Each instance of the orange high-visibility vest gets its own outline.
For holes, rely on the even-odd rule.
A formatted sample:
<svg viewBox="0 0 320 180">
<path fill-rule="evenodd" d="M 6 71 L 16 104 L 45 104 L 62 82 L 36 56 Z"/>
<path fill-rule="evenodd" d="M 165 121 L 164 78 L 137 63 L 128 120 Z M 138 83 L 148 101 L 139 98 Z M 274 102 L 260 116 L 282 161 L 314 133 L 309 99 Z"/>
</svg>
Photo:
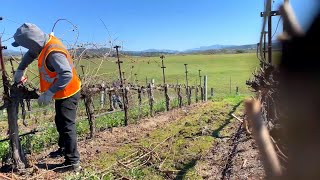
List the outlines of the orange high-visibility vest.
<svg viewBox="0 0 320 180">
<path fill-rule="evenodd" d="M 40 53 L 38 57 L 38 65 L 40 76 L 40 91 L 43 92 L 47 91 L 57 80 L 57 73 L 49 70 L 46 65 L 46 60 L 48 56 L 51 52 L 57 52 L 61 53 L 65 55 L 72 69 L 72 78 L 68 84 L 64 89 L 59 91 L 54 94 L 53 98 L 56 99 L 64 99 L 69 97 L 77 93 L 81 88 L 81 82 L 77 75 L 71 56 L 65 47 L 60 40 L 53 36 L 49 35 L 49 39 Z"/>
</svg>

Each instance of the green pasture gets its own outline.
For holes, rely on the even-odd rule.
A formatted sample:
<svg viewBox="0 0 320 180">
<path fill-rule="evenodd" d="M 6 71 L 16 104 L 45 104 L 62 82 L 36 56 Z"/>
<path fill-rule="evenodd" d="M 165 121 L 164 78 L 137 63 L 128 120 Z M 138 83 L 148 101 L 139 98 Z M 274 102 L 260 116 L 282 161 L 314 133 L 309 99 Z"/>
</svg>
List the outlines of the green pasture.
<svg viewBox="0 0 320 180">
<path fill-rule="evenodd" d="M 188 71 L 189 85 L 195 85 L 200 83 L 199 74 L 198 70 L 201 70 L 201 76 L 208 75 L 208 88 L 214 88 L 215 94 L 221 96 L 226 95 L 230 93 L 230 78 L 231 80 L 231 89 L 233 94 L 238 85 L 241 94 L 251 94 L 245 83 L 252 75 L 252 73 L 259 64 L 255 54 L 251 53 L 245 53 L 243 54 L 224 54 L 202 55 L 169 55 L 164 59 L 166 82 L 169 83 L 174 84 L 178 83 L 185 84 L 185 69 L 184 64 L 188 64 Z M 162 84 L 163 80 L 162 78 L 161 59 L 158 57 L 124 57 L 119 58 L 124 62 L 121 65 L 126 78 L 129 82 L 135 82 L 136 77 L 139 85 L 146 85 L 146 79 L 149 81 L 154 78 L 156 84 Z M 83 65 L 84 72 L 85 76 L 90 77 L 88 81 L 103 80 L 109 82 L 118 78 L 119 76 L 118 69 L 115 58 L 107 58 L 105 59 L 83 59 L 79 62 L 76 62 L 79 74 L 82 75 L 82 71 L 79 65 Z"/>
<path fill-rule="evenodd" d="M 188 71 L 189 85 L 199 85 L 199 74 L 198 70 L 201 70 L 201 76 L 208 75 L 208 88 L 214 88 L 215 94 L 221 96 L 226 95 L 230 93 L 230 78 L 231 80 L 231 89 L 233 94 L 237 86 L 241 94 L 251 94 L 245 83 L 252 75 L 252 71 L 260 64 L 254 53 L 243 53 L 241 54 L 223 54 L 201 55 L 169 55 L 164 58 L 166 82 L 172 84 L 178 83 L 182 84 L 186 84 L 185 75 L 185 69 L 184 64 L 188 64 Z M 151 79 L 155 79 L 155 84 L 162 84 L 163 80 L 162 78 L 161 59 L 158 57 L 135 57 L 121 56 L 120 60 L 124 62 L 121 65 L 128 83 L 138 80 L 138 84 L 145 85 L 147 80 L 149 83 Z M 117 58 L 108 57 L 106 58 L 100 58 L 75 60 L 75 64 L 77 68 L 78 73 L 81 77 L 85 76 L 87 79 L 86 81 L 92 84 L 99 83 L 103 81 L 107 82 L 111 82 L 119 78 L 118 66 L 116 62 Z M 35 86 L 37 86 L 39 81 L 36 75 L 38 74 L 37 65 L 37 61 L 35 60 L 28 69 L 33 72 L 28 71 L 29 81 L 32 81 Z M 7 71 L 10 76 L 12 76 L 11 69 L 7 61 Z M 14 66 L 17 67 L 17 63 L 13 62 Z M 83 74 L 81 66 L 83 66 L 84 73 Z"/>
</svg>

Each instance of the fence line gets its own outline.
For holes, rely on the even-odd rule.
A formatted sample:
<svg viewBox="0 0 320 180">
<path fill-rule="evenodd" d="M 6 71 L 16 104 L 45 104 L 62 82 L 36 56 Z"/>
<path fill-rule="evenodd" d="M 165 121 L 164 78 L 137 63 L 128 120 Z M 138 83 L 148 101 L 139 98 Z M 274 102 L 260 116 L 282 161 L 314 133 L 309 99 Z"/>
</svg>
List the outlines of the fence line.
<svg viewBox="0 0 320 180">
<path fill-rule="evenodd" d="M 186 89 L 186 91 L 180 91 L 183 92 L 190 92 L 199 87 L 188 87 L 188 88 L 184 85 L 168 84 L 164 87 L 160 85 L 157 86 L 150 83 L 149 87 L 134 85 L 128 83 L 127 89 L 129 98 L 128 105 L 130 111 L 136 109 L 133 107 L 138 107 L 138 119 L 140 119 L 144 116 L 144 112 L 142 112 L 142 109 L 149 108 L 149 113 L 146 115 L 154 116 L 155 106 L 163 103 L 167 105 L 163 99 L 165 96 L 160 95 L 165 92 L 165 87 L 167 87 L 167 97 L 171 103 L 177 100 L 177 103 L 171 105 L 167 107 L 170 109 L 174 107 L 180 107 L 191 104 L 191 94 L 190 95 L 182 93 L 180 99 L 184 99 L 187 103 L 183 104 L 183 101 L 179 102 L 179 96 L 177 93 L 177 87 Z M 115 88 L 106 86 L 101 84 L 93 85 L 86 88 L 83 88 L 81 92 L 83 100 L 83 95 L 90 96 L 91 100 L 87 103 L 82 101 L 80 101 L 77 113 L 77 117 L 78 121 L 88 119 L 90 126 L 90 137 L 94 137 L 95 127 L 95 120 L 89 119 L 90 118 L 96 118 L 110 114 L 122 112 L 122 110 L 111 109 L 110 108 L 114 103 L 111 95 L 118 93 L 120 96 L 122 88 Z M 39 107 L 36 105 L 36 100 L 31 100 L 31 109 L 26 111 L 27 114 L 26 119 L 27 124 L 31 125 L 33 119 L 37 124 L 39 119 L 51 119 L 54 117 L 53 104 L 50 104 L 49 107 Z M 86 109 L 89 105 L 92 108 L 90 113 L 87 113 Z M 152 96 L 150 96 L 150 92 L 152 89 Z M 139 90 L 141 95 L 139 96 Z M 178 104 L 181 103 L 181 106 Z"/>
</svg>

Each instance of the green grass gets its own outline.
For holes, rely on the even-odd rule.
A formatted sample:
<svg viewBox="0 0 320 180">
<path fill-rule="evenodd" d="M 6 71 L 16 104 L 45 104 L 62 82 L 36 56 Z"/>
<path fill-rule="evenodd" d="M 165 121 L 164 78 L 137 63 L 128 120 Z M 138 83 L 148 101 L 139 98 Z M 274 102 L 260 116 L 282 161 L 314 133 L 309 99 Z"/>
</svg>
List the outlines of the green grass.
<svg viewBox="0 0 320 180">
<path fill-rule="evenodd" d="M 223 96 L 230 93 L 230 79 L 231 77 L 232 92 L 234 93 L 237 85 L 241 94 L 250 94 L 250 92 L 245 84 L 246 80 L 250 78 L 253 71 L 259 64 L 255 54 L 249 53 L 244 54 L 228 54 L 206 55 L 175 55 L 167 56 L 164 61 L 166 67 L 165 71 L 166 77 L 166 82 L 176 84 L 177 82 L 185 84 L 185 75 L 184 64 L 188 64 L 189 78 L 189 84 L 194 85 L 199 83 L 198 69 L 202 70 L 201 75 L 208 75 L 208 88 L 214 88 L 216 95 Z M 154 78 L 156 84 L 162 84 L 162 77 L 161 60 L 157 57 L 134 57 L 132 58 L 120 58 L 125 62 L 122 64 L 127 80 L 133 82 L 135 79 L 134 74 L 136 73 L 140 84 L 144 85 L 146 81 L 146 76 L 149 80 Z M 102 61 L 100 59 L 94 59 L 89 61 L 84 59 L 80 61 L 80 64 L 85 66 L 86 74 L 90 75 L 91 74 L 103 75 L 98 78 L 113 80 L 118 77 L 118 72 L 117 65 L 114 58 L 103 61 L 103 64 L 99 71 L 93 71 L 96 66 Z M 82 72 L 78 70 L 79 74 Z"/>
<path fill-rule="evenodd" d="M 173 137 L 155 150 L 161 159 L 161 161 L 151 160 L 151 164 L 131 169 L 122 169 L 116 166 L 116 173 L 125 177 L 129 177 L 133 179 L 166 179 L 166 174 L 160 171 L 158 167 L 162 163 L 162 170 L 171 170 L 178 171 L 174 176 L 178 179 L 203 179 L 198 174 L 196 170 L 196 165 L 200 162 L 201 156 L 205 155 L 212 146 L 216 138 L 217 130 L 219 135 L 225 136 L 229 136 L 233 133 L 223 128 L 231 122 L 234 121 L 229 114 L 234 113 L 238 115 L 242 113 L 243 106 L 239 104 L 246 98 L 243 96 L 230 96 L 222 100 L 210 103 L 203 108 L 195 108 L 190 111 L 188 115 L 174 122 L 168 124 L 152 132 L 146 137 L 141 139 L 136 142 L 130 144 L 126 144 L 120 147 L 115 151 L 111 153 L 103 153 L 88 167 L 87 167 L 85 172 L 77 175 L 68 176 L 67 179 L 76 179 L 93 177 L 97 178 L 102 177 L 94 171 L 97 169 L 106 169 L 122 158 L 126 157 L 136 151 L 138 147 L 152 148 L 169 137 Z M 209 133 L 203 135 L 202 130 L 205 126 Z M 114 175 L 112 172 L 108 174 L 108 178 Z"/>
<path fill-rule="evenodd" d="M 215 94 L 218 96 L 223 96 L 230 93 L 230 77 L 232 92 L 234 93 L 237 85 L 241 94 L 251 94 L 244 82 L 250 78 L 255 68 L 259 66 L 259 62 L 254 53 L 244 53 L 242 54 L 224 54 L 202 55 L 170 55 L 166 56 L 164 63 L 166 67 L 165 71 L 167 83 L 175 84 L 178 82 L 185 85 L 185 73 L 184 64 L 188 64 L 189 78 L 189 84 L 192 85 L 199 84 L 199 78 L 198 69 L 202 70 L 201 75 L 208 75 L 208 93 L 211 87 L 214 88 Z M 135 78 L 134 74 L 136 74 L 140 85 L 145 85 L 146 79 L 147 77 L 149 81 L 154 78 L 156 84 L 162 84 L 162 78 L 161 59 L 158 57 L 121 57 L 121 61 L 125 62 L 121 64 L 126 78 L 128 82 L 134 82 Z M 111 58 L 101 59 L 83 59 L 80 61 L 75 61 L 78 72 L 78 74 L 82 76 L 80 65 L 84 65 L 85 75 L 88 77 L 95 77 L 91 80 L 91 83 L 102 81 L 110 82 L 118 79 L 119 76 L 116 62 L 116 58 Z M 32 73 L 28 72 L 27 74 L 30 80 L 32 80 L 34 85 L 38 85 L 39 80 Z M 37 67 L 37 63 L 35 60 L 29 68 L 31 70 L 36 74 L 38 73 Z M 11 69 L 7 62 L 7 69 L 10 73 Z M 15 68 L 18 63 L 14 63 Z M 12 77 L 11 73 L 8 74 Z M 100 67 L 98 72 L 98 67 Z"/>
</svg>

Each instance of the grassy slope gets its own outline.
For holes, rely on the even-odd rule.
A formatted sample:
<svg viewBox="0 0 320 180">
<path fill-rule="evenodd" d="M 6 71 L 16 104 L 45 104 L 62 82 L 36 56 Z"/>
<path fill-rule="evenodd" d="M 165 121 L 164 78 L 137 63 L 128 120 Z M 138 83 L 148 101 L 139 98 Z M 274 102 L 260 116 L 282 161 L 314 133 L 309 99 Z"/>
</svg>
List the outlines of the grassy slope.
<svg viewBox="0 0 320 180">
<path fill-rule="evenodd" d="M 178 79 L 179 83 L 185 83 L 184 64 L 188 63 L 189 78 L 190 86 L 199 83 L 198 70 L 202 69 L 202 75 L 208 75 L 208 86 L 209 88 L 213 87 L 217 95 L 224 95 L 229 93 L 229 82 L 231 76 L 232 82 L 232 91 L 234 92 L 237 85 L 241 93 L 246 94 L 250 93 L 245 84 L 245 81 L 249 79 L 253 71 L 258 65 L 258 61 L 256 58 L 255 54 L 219 54 L 215 55 L 188 55 L 184 56 L 180 55 L 174 56 L 167 56 L 165 60 L 166 72 L 166 79 L 168 83 L 176 83 Z M 161 64 L 160 58 L 156 57 L 139 58 L 134 57 L 132 58 L 122 58 L 124 62 L 123 66 L 126 73 L 126 77 L 131 81 L 135 80 L 134 74 L 137 73 L 137 77 L 140 83 L 144 85 L 146 77 L 155 79 L 156 84 L 162 83 L 162 69 L 160 68 Z M 115 59 L 104 61 L 102 66 L 99 72 L 96 72 L 93 67 L 95 67 L 101 62 L 98 58 L 91 61 L 83 60 L 79 63 L 86 66 L 86 74 L 104 74 L 99 78 L 103 77 L 105 79 L 113 80 L 118 77 L 117 64 L 115 63 Z"/>
<path fill-rule="evenodd" d="M 208 86 L 209 88 L 213 87 L 217 95 L 224 95 L 229 93 L 230 76 L 232 80 L 232 91 L 234 92 L 237 85 L 239 88 L 241 94 L 249 94 L 250 92 L 245 85 L 245 81 L 249 79 L 253 71 L 258 65 L 258 61 L 255 54 L 251 53 L 246 53 L 244 54 L 227 54 L 205 55 L 175 55 L 167 56 L 165 60 L 166 72 L 166 77 L 167 83 L 185 83 L 184 63 L 188 63 L 189 79 L 189 84 L 194 85 L 199 83 L 198 70 L 202 69 L 202 75 L 208 75 Z M 127 79 L 132 83 L 135 79 L 134 74 L 137 73 L 137 78 L 140 84 L 145 84 L 146 78 L 150 79 L 154 78 L 156 84 L 162 84 L 162 69 L 160 68 L 161 64 L 160 58 L 156 57 L 125 57 L 120 59 L 124 61 L 122 65 Z M 115 80 L 119 78 L 118 70 L 115 58 L 109 58 L 103 61 L 100 59 L 82 59 L 80 63 L 76 62 L 78 71 L 78 74 L 82 75 L 80 65 L 84 65 L 85 73 L 87 76 L 98 75 L 97 79 L 101 79 L 109 81 Z M 29 72 L 28 74 L 29 78 L 36 86 L 39 82 L 35 75 Z M 31 70 L 36 74 L 38 73 L 37 68 L 37 63 L 35 60 L 29 68 Z M 10 73 L 11 71 L 9 64 L 7 64 L 7 69 Z M 102 61 L 101 67 L 99 71 L 96 70 Z M 17 65 L 15 62 L 14 64 L 15 68 Z"/>
<path fill-rule="evenodd" d="M 85 172 L 80 174 L 67 176 L 67 179 L 78 179 L 85 178 L 92 179 L 101 177 L 101 174 L 96 174 L 97 170 L 106 169 L 122 158 L 126 157 L 137 150 L 137 147 L 143 147 L 151 149 L 169 137 L 172 139 L 155 150 L 161 159 L 161 161 L 153 160 L 149 160 L 153 163 L 128 170 L 119 166 L 114 167 L 117 174 L 126 177 L 134 179 L 165 179 L 169 178 L 186 179 L 203 179 L 196 172 L 195 167 L 201 157 L 205 155 L 212 145 L 216 138 L 230 136 L 232 132 L 224 129 L 228 124 L 234 121 L 230 114 L 234 113 L 238 115 L 242 113 L 243 107 L 241 104 L 244 96 L 233 96 L 217 102 L 210 102 L 203 108 L 195 108 L 186 116 L 162 127 L 152 132 L 148 136 L 133 143 L 124 145 L 116 149 L 114 153 L 103 153 L 98 156 L 94 162 L 87 167 Z M 115 178 L 112 170 L 109 174 L 107 173 L 104 179 L 111 179 Z M 158 169 L 161 163 L 161 171 Z"/>
</svg>

